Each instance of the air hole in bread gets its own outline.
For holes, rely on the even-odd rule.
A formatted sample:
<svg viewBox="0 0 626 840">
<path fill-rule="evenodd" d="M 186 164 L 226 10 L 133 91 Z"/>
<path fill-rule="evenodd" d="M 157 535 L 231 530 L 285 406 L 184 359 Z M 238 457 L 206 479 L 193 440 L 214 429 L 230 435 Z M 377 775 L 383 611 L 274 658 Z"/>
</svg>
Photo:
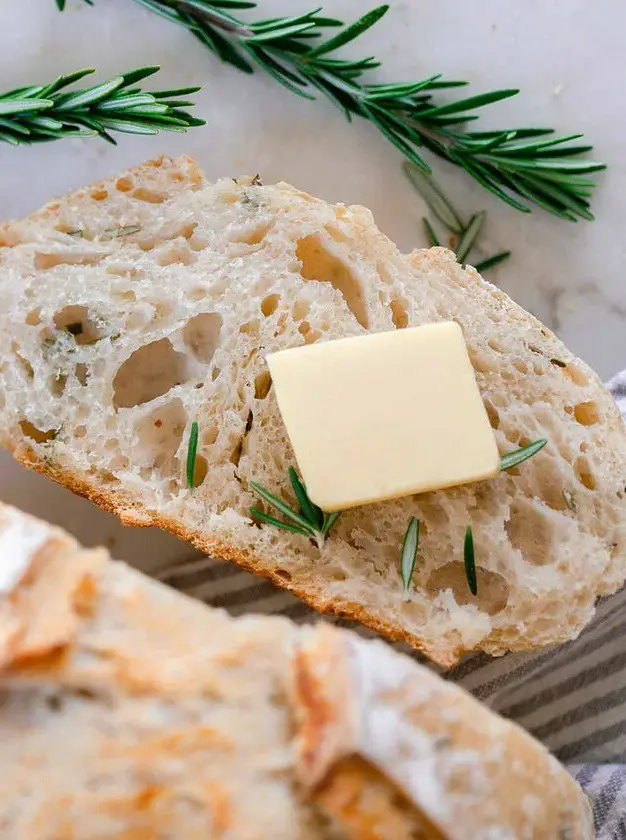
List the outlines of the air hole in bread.
<svg viewBox="0 0 626 840">
<path fill-rule="evenodd" d="M 158 236 L 159 240 L 166 241 L 182 238 L 187 240 L 191 239 L 198 224 L 197 222 L 193 222 L 177 223 L 169 223 L 163 226 L 159 231 Z"/>
<path fill-rule="evenodd" d="M 186 295 L 189 300 L 194 301 L 199 301 L 204 299 L 208 296 L 209 292 L 208 288 L 204 287 L 194 287 Z"/>
<path fill-rule="evenodd" d="M 231 453 L 229 457 L 230 462 L 236 467 L 238 467 L 240 462 L 243 451 L 244 438 L 242 437 L 237 443 Z"/>
<path fill-rule="evenodd" d="M 124 303 L 134 303 L 136 300 L 136 295 L 134 291 L 129 289 L 112 290 L 111 295 L 112 299 Z"/>
<path fill-rule="evenodd" d="M 139 187 L 133 191 L 132 195 L 134 199 L 153 204 L 159 204 L 164 202 L 168 198 L 168 194 L 162 191 L 153 190 L 145 187 Z"/>
<path fill-rule="evenodd" d="M 209 446 L 214 444 L 217 440 L 219 436 L 219 428 L 216 426 L 212 426 L 207 428 L 202 437 L 203 443 Z"/>
<path fill-rule="evenodd" d="M 505 529 L 512 547 L 519 550 L 526 561 L 534 565 L 541 566 L 552 562 L 551 549 L 554 527 L 543 512 L 535 507 L 531 501 L 518 501 L 511 505 L 509 517 L 505 524 Z"/>
<path fill-rule="evenodd" d="M 214 366 L 211 372 L 211 379 L 212 381 L 216 381 L 219 377 L 221 373 L 221 369 L 219 367 L 215 366 Z"/>
<path fill-rule="evenodd" d="M 310 344 L 314 343 L 322 337 L 322 332 L 319 330 L 311 330 L 306 333 L 305 338 L 305 344 L 309 345 Z"/>
<path fill-rule="evenodd" d="M 300 321 L 306 317 L 310 309 L 310 303 L 308 300 L 300 298 L 295 301 L 293 305 L 292 314 L 294 321 Z"/>
<path fill-rule="evenodd" d="M 285 581 L 291 581 L 292 577 L 291 573 L 284 569 L 279 568 L 279 569 L 274 570 L 274 575 Z"/>
<path fill-rule="evenodd" d="M 77 425 L 74 430 L 74 437 L 80 439 L 86 438 L 87 433 L 87 427 L 84 425 Z"/>
<path fill-rule="evenodd" d="M 6 227 L 0 231 L 0 247 L 6 247 L 10 248 L 14 247 L 22 242 L 22 239 L 16 228 Z"/>
<path fill-rule="evenodd" d="M 528 374 L 528 366 L 524 360 L 518 357 L 514 357 L 511 361 L 512 365 L 518 371 L 523 374 Z"/>
<path fill-rule="evenodd" d="M 507 426 L 507 427 L 503 429 L 506 438 L 510 443 L 515 444 L 519 441 L 520 437 L 520 433 L 519 429 L 515 426 Z"/>
<path fill-rule="evenodd" d="M 196 455 L 194 464 L 193 481 L 193 487 L 196 488 L 200 486 L 204 481 L 208 472 L 208 462 L 202 455 Z"/>
<path fill-rule="evenodd" d="M 467 347 L 470 358 L 470 360 L 475 372 L 480 373 L 486 373 L 494 370 L 496 366 L 492 360 L 481 352 L 474 349 L 475 348 Z"/>
<path fill-rule="evenodd" d="M 134 266 L 128 264 L 118 263 L 106 265 L 106 272 L 111 275 L 115 276 L 124 277 L 137 278 L 142 276 L 143 272 Z"/>
<path fill-rule="evenodd" d="M 234 448 L 230 456 L 230 460 L 236 467 L 239 465 L 241 457 L 243 453 L 244 444 L 247 436 L 252 428 L 254 417 L 253 412 L 249 411 L 244 432 Z"/>
<path fill-rule="evenodd" d="M 403 298 L 393 298 L 389 304 L 392 311 L 392 319 L 394 326 L 398 329 L 403 329 L 407 327 L 409 322 L 408 315 L 408 301 Z"/>
<path fill-rule="evenodd" d="M 91 192 L 91 198 L 96 201 L 102 201 L 108 199 L 108 191 L 105 189 L 96 189 Z"/>
<path fill-rule="evenodd" d="M 490 338 L 487 342 L 488 347 L 492 349 L 495 352 L 501 354 L 505 352 L 501 342 L 494 338 Z"/>
<path fill-rule="evenodd" d="M 377 261 L 376 265 L 376 269 L 380 279 L 383 283 L 388 284 L 392 284 L 393 280 L 392 276 L 386 264 L 381 261 Z"/>
<path fill-rule="evenodd" d="M 36 308 L 28 313 L 25 319 L 25 323 L 30 326 L 36 326 L 40 323 L 41 317 L 40 318 L 41 313 L 40 309 Z"/>
<path fill-rule="evenodd" d="M 24 419 L 19 421 L 19 425 L 24 435 L 38 443 L 46 443 L 55 439 L 58 434 L 58 429 L 41 430 L 28 420 Z"/>
<path fill-rule="evenodd" d="M 589 426 L 593 425 L 599 422 L 600 418 L 597 405 L 594 401 L 585 401 L 574 406 L 574 416 L 577 422 L 582 425 Z"/>
<path fill-rule="evenodd" d="M 89 312 L 87 306 L 77 305 L 70 305 L 65 307 L 53 316 L 54 323 L 57 328 L 72 336 L 78 345 L 90 344 L 100 339 L 103 335 L 95 321 L 89 318 Z"/>
<path fill-rule="evenodd" d="M 108 255 L 102 253 L 70 252 L 58 252 L 36 252 L 34 259 L 34 268 L 37 270 L 45 270 L 53 268 L 59 265 L 94 265 L 98 263 Z"/>
<path fill-rule="evenodd" d="M 580 483 L 588 489 L 593 491 L 596 487 L 596 481 L 589 462 L 586 457 L 581 456 L 576 459 L 574 466 L 575 474 Z"/>
<path fill-rule="evenodd" d="M 324 228 L 328 234 L 334 241 L 339 242 L 346 242 L 351 240 L 340 228 L 335 225 L 329 223 L 324 226 Z"/>
<path fill-rule="evenodd" d="M 258 319 L 254 319 L 241 325 L 239 332 L 242 334 L 248 335 L 254 338 L 258 338 L 260 333 L 260 323 Z"/>
<path fill-rule="evenodd" d="M 116 183 L 116 187 L 118 191 L 123 192 L 129 192 L 133 189 L 134 183 L 132 179 L 128 176 L 124 176 L 117 179 Z"/>
<path fill-rule="evenodd" d="M 187 424 L 187 413 L 180 399 L 176 399 L 155 409 L 140 419 L 135 428 L 138 439 L 138 455 L 144 465 L 166 477 L 177 475 L 179 470 L 177 454 L 182 442 Z"/>
<path fill-rule="evenodd" d="M 86 386 L 89 373 L 88 365 L 84 363 L 77 363 L 74 370 L 76 378 L 82 386 Z"/>
<path fill-rule="evenodd" d="M 165 394 L 173 388 L 187 381 L 188 377 L 188 361 L 186 355 L 175 351 L 169 339 L 163 338 L 141 347 L 130 355 L 117 371 L 113 383 L 114 396 L 113 403 L 115 409 L 134 407 L 145 403 Z"/>
<path fill-rule="evenodd" d="M 426 588 L 431 595 L 450 589 L 458 605 L 474 605 L 485 612 L 492 616 L 498 613 L 506 607 L 509 594 L 509 587 L 505 579 L 500 575 L 477 565 L 476 571 L 478 594 L 474 597 L 469 589 L 465 565 L 460 562 L 450 562 L 431 573 L 426 584 Z"/>
<path fill-rule="evenodd" d="M 240 232 L 230 237 L 230 240 L 233 242 L 246 244 L 252 246 L 260 244 L 273 226 L 275 222 L 267 222 Z"/>
<path fill-rule="evenodd" d="M 23 375 L 27 379 L 34 379 L 34 370 L 31 363 L 19 352 L 19 345 L 15 342 L 11 342 L 11 349 L 18 363 L 19 368 Z"/>
<path fill-rule="evenodd" d="M 271 376 L 268 370 L 262 370 L 255 378 L 255 399 L 262 400 L 266 398 L 269 392 L 272 383 Z"/>
<path fill-rule="evenodd" d="M 193 251 L 201 251 L 206 249 L 209 243 L 207 239 L 198 235 L 193 235 L 189 240 L 189 245 Z"/>
<path fill-rule="evenodd" d="M 280 301 L 280 295 L 278 294 L 267 295 L 262 301 L 261 304 L 261 311 L 264 316 L 267 317 L 271 316 L 277 309 Z"/>
<path fill-rule="evenodd" d="M 64 392 L 68 377 L 68 375 L 58 372 L 49 377 L 49 387 L 51 394 L 55 397 L 60 397 Z"/>
<path fill-rule="evenodd" d="M 185 241 L 181 241 L 173 245 L 169 245 L 159 250 L 156 254 L 156 260 L 159 265 L 165 267 L 177 264 L 190 265 L 196 262 L 197 258 Z"/>
<path fill-rule="evenodd" d="M 328 282 L 341 294 L 350 310 L 361 326 L 368 329 L 368 315 L 362 288 L 356 277 L 342 261 L 324 248 L 318 236 L 310 235 L 299 240 L 297 244 L 296 255 L 301 264 L 300 271 L 301 276 L 307 281 Z"/>
<path fill-rule="evenodd" d="M 311 330 L 311 326 L 308 321 L 304 320 L 298 325 L 298 330 L 302 336 L 306 337 Z"/>
<path fill-rule="evenodd" d="M 182 333 L 183 341 L 197 360 L 207 365 L 212 359 L 219 342 L 222 323 L 222 318 L 218 313 L 212 312 L 197 314 L 187 322 Z"/>
<path fill-rule="evenodd" d="M 497 409 L 489 400 L 485 399 L 484 402 L 485 407 L 489 420 L 490 424 L 493 429 L 498 429 L 500 424 L 500 417 L 499 413 Z"/>
<path fill-rule="evenodd" d="M 152 251 L 158 245 L 162 243 L 159 237 L 153 234 L 151 235 L 144 236 L 138 239 L 136 243 L 142 251 L 147 252 Z"/>
<path fill-rule="evenodd" d="M 588 377 L 577 367 L 571 363 L 567 363 L 563 369 L 564 371 L 574 383 L 580 386 L 584 386 L 588 384 Z"/>
</svg>

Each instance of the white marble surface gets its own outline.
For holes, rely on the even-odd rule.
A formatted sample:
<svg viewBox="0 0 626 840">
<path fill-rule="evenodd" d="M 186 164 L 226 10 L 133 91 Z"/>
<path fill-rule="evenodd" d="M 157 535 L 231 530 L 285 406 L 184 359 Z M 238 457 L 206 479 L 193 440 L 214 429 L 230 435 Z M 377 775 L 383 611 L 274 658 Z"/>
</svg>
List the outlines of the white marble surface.
<svg viewBox="0 0 626 840">
<path fill-rule="evenodd" d="M 483 120 L 484 126 L 549 125 L 565 132 L 584 131 L 596 146 L 596 153 L 610 165 L 594 200 L 595 222 L 572 225 L 538 212 L 526 217 L 491 198 L 459 172 L 436 163 L 440 181 L 457 204 L 468 213 L 483 208 L 490 212 L 484 243 L 488 250 L 511 248 L 514 258 L 490 277 L 558 334 L 606 378 L 626 364 L 626 283 L 623 276 L 626 247 L 626 158 L 623 152 L 626 123 L 622 94 L 626 84 L 623 38 L 626 27 L 626 4 L 619 0 L 455 0 L 392 0 L 392 11 L 355 49 L 362 54 L 376 53 L 385 62 L 378 79 L 408 81 L 435 72 L 472 81 L 473 93 L 497 86 L 522 88 L 519 98 L 490 107 Z M 164 134 L 154 138 L 122 136 L 116 148 L 94 139 L 18 148 L 0 145 L 0 217 L 14 217 L 31 211 L 47 199 L 155 155 L 186 152 L 196 157 L 210 176 L 259 172 L 265 180 L 285 179 L 329 200 L 371 206 L 381 228 L 407 250 L 423 242 L 420 221 L 425 209 L 400 172 L 400 156 L 370 126 L 359 122 L 349 126 L 329 103 L 301 101 L 259 73 L 251 78 L 219 63 L 191 35 L 126 0 L 97 0 L 92 8 L 73 0 L 64 16 L 57 12 L 54 0 L 21 0 L 4 4 L 0 34 L 0 87 L 5 88 L 52 79 L 57 74 L 86 66 L 98 66 L 102 78 L 144 63 L 160 63 L 163 69 L 153 86 L 170 87 L 202 83 L 196 113 L 209 124 L 186 135 Z M 18 469 L 5 455 L 0 455 L 0 497 L 67 526 L 88 543 L 107 541 L 122 558 L 147 553 L 155 565 L 186 550 L 174 539 L 157 532 L 122 529 L 112 518 L 38 476 Z M 369 0 L 327 0 L 325 10 L 351 20 L 375 4 Z M 260 0 L 264 15 L 291 13 L 314 6 L 309 0 Z"/>
</svg>

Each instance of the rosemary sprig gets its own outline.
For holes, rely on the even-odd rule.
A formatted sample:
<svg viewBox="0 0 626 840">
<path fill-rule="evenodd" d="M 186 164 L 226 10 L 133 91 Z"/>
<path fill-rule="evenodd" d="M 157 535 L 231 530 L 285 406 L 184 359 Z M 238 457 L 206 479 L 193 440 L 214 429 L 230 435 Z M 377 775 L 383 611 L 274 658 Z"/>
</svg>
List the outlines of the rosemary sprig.
<svg viewBox="0 0 626 840">
<path fill-rule="evenodd" d="M 50 84 L 24 87 L 0 94 L 0 140 L 14 145 L 50 141 L 62 138 L 98 135 L 111 143 L 116 144 L 111 132 L 152 135 L 162 131 L 186 131 L 188 127 L 204 125 L 204 121 L 191 116 L 182 108 L 193 106 L 193 102 L 180 98 L 199 91 L 198 86 L 173 90 L 146 92 L 137 87 L 138 82 L 154 74 L 159 70 L 159 66 L 145 66 L 89 87 L 69 90 L 67 88 L 94 72 L 93 68 L 84 69 L 58 78 Z"/>
<path fill-rule="evenodd" d="M 196 459 L 198 444 L 199 430 L 199 426 L 198 422 L 194 420 L 191 426 L 189 438 L 186 465 L 186 471 L 187 485 L 188 489 L 193 490 L 195 486 L 194 480 Z"/>
<path fill-rule="evenodd" d="M 321 9 L 288 17 L 266 19 L 247 23 L 235 16 L 234 11 L 257 8 L 257 3 L 239 0 L 135 0 L 143 6 L 186 28 L 221 59 L 248 73 L 259 67 L 290 91 L 311 100 L 321 92 L 350 119 L 355 115 L 370 121 L 407 159 L 424 171 L 431 171 L 421 155 L 423 149 L 461 168 L 490 192 L 520 211 L 528 212 L 533 203 L 567 220 L 592 219 L 589 199 L 596 182 L 588 176 L 605 168 L 605 164 L 584 157 L 592 146 L 578 143 L 581 134 L 558 136 L 549 128 L 527 128 L 481 131 L 468 131 L 462 126 L 477 119 L 476 111 L 485 106 L 515 96 L 519 90 L 503 89 L 440 103 L 432 97 L 437 92 L 463 86 L 467 83 L 447 80 L 436 74 L 416 82 L 387 84 L 365 83 L 363 74 L 381 65 L 374 57 L 340 58 L 335 51 L 360 37 L 386 14 L 390 6 L 381 4 L 351 25 L 324 16 Z M 335 35 L 326 37 L 329 26 L 338 29 Z M 58 7 L 63 10 L 65 0 L 56 0 Z"/>
<path fill-rule="evenodd" d="M 538 439 L 514 451 L 507 453 L 501 457 L 501 463 L 500 467 L 501 471 L 505 471 L 522 463 L 526 460 L 532 457 L 540 451 L 547 443 L 547 439 Z"/>
<path fill-rule="evenodd" d="M 475 245 L 486 218 L 486 213 L 482 211 L 472 216 L 467 225 L 462 222 L 461 215 L 453 206 L 433 179 L 411 163 L 406 162 L 403 168 L 409 180 L 425 200 L 433 214 L 447 229 L 458 241 L 454 250 L 459 262 L 464 263 Z M 475 266 L 478 271 L 485 271 L 505 261 L 510 255 L 511 251 L 505 251 L 487 258 Z M 423 222 L 427 240 L 430 246 L 437 246 L 442 245 L 428 218 L 423 218 Z"/>
<path fill-rule="evenodd" d="M 281 520 L 265 513 L 256 507 L 251 507 L 250 511 L 257 520 L 270 524 L 280 529 L 300 534 L 314 541 L 321 550 L 328 535 L 340 516 L 342 512 L 325 513 L 310 500 L 304 484 L 293 467 L 290 467 L 288 473 L 293 490 L 301 510 L 296 511 L 278 497 L 268 491 L 257 482 L 251 482 L 251 487 L 255 494 L 282 515 L 287 521 Z"/>
<path fill-rule="evenodd" d="M 468 586 L 472 595 L 476 596 L 478 592 L 475 558 L 474 540 L 471 525 L 467 525 L 464 542 L 464 564 L 467 578 Z"/>
<path fill-rule="evenodd" d="M 416 562 L 419 542 L 419 531 L 420 525 L 419 520 L 412 516 L 409 522 L 403 543 L 401 557 L 401 574 L 403 582 L 403 600 L 408 602 L 410 595 L 410 586 Z"/>
<path fill-rule="evenodd" d="M 509 259 L 511 255 L 511 251 L 504 251 L 483 260 L 475 264 L 475 270 L 481 274 Z"/>
</svg>

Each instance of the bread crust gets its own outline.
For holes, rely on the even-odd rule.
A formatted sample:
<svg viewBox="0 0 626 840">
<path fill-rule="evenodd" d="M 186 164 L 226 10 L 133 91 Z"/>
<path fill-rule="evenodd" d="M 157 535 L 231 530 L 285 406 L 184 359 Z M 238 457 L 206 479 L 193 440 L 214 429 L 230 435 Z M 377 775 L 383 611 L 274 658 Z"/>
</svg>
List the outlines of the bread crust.
<svg viewBox="0 0 626 840">
<path fill-rule="evenodd" d="M 21 563 L 24 568 L 11 587 L 0 594 L 0 688 L 4 701 L 0 709 L 0 823 L 12 840 L 50 840 L 59 836 L 134 840 L 153 837 L 228 840 L 288 840 L 375 839 L 486 840 L 495 836 L 550 840 L 558 836 L 587 840 L 593 836 L 590 806 L 577 784 L 545 749 L 515 725 L 503 720 L 461 690 L 379 642 L 369 642 L 330 626 L 298 628 L 286 620 L 266 617 L 235 619 L 192 601 L 108 558 L 105 551 L 84 551 L 67 535 L 11 508 L 0 506 L 0 556 L 3 564 Z"/>
</svg>

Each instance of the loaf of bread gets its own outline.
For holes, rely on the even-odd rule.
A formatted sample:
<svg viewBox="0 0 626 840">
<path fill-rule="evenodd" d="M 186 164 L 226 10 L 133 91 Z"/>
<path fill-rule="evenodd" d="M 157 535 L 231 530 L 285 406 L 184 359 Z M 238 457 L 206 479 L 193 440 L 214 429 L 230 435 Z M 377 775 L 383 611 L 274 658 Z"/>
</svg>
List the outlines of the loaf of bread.
<svg viewBox="0 0 626 840">
<path fill-rule="evenodd" d="M 224 612 L 211 610 L 109 559 L 104 550 L 85 551 L 69 536 L 6 506 L 0 508 L 0 831 L 3 840 L 284 840 L 489 840 L 500 838 L 587 840 L 593 836 L 590 808 L 578 785 L 546 750 L 515 725 L 501 719 L 461 690 L 384 645 L 329 626 L 298 628 L 283 618 L 229 618 Z"/>
<path fill-rule="evenodd" d="M 292 591 L 320 611 L 340 614 L 419 648 L 441 664 L 452 665 L 464 651 L 479 649 L 495 654 L 538 647 L 573 638 L 592 617 L 597 597 L 617 590 L 626 578 L 626 437 L 621 416 L 596 375 L 541 324 L 443 248 L 401 255 L 362 207 L 332 206 L 284 184 L 262 187 L 257 179 L 207 184 L 194 161 L 161 159 L 52 203 L 30 217 L 0 227 L 0 440 L 19 460 L 94 500 L 132 525 L 160 525 L 213 555 L 234 561 Z M 249 507 L 259 503 L 249 487 L 254 480 L 294 504 L 286 471 L 295 460 L 276 403 L 265 359 L 267 352 L 303 344 L 451 319 L 460 323 L 501 454 L 543 436 L 549 443 L 536 457 L 492 480 L 346 511 L 321 551 L 304 537 L 253 521 Z M 399 557 L 410 515 L 421 521 L 420 549 L 408 602 L 403 601 Z M 463 563 L 463 536 L 470 522 L 475 536 L 478 595 L 470 593 Z M 200 424 L 194 489 L 188 489 L 185 468 L 192 422 Z"/>
</svg>

